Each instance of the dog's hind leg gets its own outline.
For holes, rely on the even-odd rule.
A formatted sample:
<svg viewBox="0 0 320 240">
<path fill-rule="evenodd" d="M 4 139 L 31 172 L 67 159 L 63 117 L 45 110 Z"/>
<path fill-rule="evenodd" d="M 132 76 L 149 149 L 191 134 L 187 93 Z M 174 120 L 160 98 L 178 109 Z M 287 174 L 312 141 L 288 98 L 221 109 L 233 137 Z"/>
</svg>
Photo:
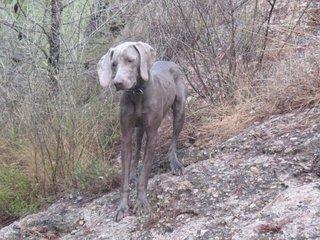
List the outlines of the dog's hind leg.
<svg viewBox="0 0 320 240">
<path fill-rule="evenodd" d="M 182 164 L 178 159 L 177 154 L 177 140 L 183 126 L 185 115 L 186 90 L 186 87 L 182 80 L 176 82 L 177 86 L 177 92 L 175 100 L 172 107 L 173 111 L 173 135 L 171 144 L 169 148 L 168 156 L 172 173 L 176 175 L 181 175 L 183 174 L 183 170 L 184 168 Z"/>
</svg>

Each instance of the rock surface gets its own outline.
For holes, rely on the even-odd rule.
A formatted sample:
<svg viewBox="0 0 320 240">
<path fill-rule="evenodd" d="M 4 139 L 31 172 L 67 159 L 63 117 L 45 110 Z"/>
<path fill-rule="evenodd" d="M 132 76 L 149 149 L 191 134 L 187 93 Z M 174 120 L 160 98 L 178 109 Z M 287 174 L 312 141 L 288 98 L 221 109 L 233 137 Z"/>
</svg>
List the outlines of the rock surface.
<svg viewBox="0 0 320 240">
<path fill-rule="evenodd" d="M 217 146 L 201 146 L 206 152 L 206 159 L 186 167 L 185 176 L 179 177 L 166 173 L 154 176 L 149 185 L 149 198 L 152 208 L 152 213 L 145 217 L 130 215 L 117 224 L 113 219 L 119 193 L 115 191 L 88 202 L 82 201 L 61 200 L 42 212 L 28 216 L 0 230 L 0 239 L 109 239 L 173 239 L 177 240 L 210 239 L 320 239 L 320 122 L 320 110 L 310 109 L 306 111 L 274 116 L 262 123 L 256 123 L 238 135 Z M 132 193 L 132 202 L 135 194 Z"/>
</svg>

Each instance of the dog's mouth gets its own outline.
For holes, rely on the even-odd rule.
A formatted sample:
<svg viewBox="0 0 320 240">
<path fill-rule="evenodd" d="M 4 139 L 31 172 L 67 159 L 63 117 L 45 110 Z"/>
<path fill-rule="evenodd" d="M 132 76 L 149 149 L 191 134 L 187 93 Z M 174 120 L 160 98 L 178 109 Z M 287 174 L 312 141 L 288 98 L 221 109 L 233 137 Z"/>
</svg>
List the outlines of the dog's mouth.
<svg viewBox="0 0 320 240">
<path fill-rule="evenodd" d="M 132 84 L 132 86 L 130 87 L 124 86 L 126 85 L 120 85 L 122 86 L 115 85 L 116 91 L 127 90 L 133 89 L 136 85 L 137 84 Z"/>
<path fill-rule="evenodd" d="M 122 85 L 115 85 L 116 91 L 124 90 L 128 89 L 127 88 L 125 84 L 120 84 Z"/>
</svg>

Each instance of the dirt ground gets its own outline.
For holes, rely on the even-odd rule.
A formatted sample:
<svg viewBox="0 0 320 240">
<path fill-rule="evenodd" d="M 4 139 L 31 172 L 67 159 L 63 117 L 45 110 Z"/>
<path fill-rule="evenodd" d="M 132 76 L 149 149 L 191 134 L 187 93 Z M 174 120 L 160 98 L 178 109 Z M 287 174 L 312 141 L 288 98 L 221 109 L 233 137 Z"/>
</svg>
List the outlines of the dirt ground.
<svg viewBox="0 0 320 240">
<path fill-rule="evenodd" d="M 208 142 L 200 147 L 189 147 L 180 153 L 185 163 L 191 163 L 186 167 L 184 177 L 174 176 L 170 173 L 156 174 L 149 182 L 149 198 L 152 208 L 152 213 L 146 217 L 131 215 L 117 224 L 113 219 L 119 195 L 118 189 L 101 197 L 88 201 L 80 196 L 61 200 L 42 212 L 28 216 L 0 230 L 0 239 L 144 239 L 320 239 L 320 233 L 320 123 L 320 111 L 317 107 L 303 111 L 271 117 L 263 122 L 257 122 L 239 134 L 217 145 Z M 136 195 L 132 190 L 132 203 Z"/>
</svg>

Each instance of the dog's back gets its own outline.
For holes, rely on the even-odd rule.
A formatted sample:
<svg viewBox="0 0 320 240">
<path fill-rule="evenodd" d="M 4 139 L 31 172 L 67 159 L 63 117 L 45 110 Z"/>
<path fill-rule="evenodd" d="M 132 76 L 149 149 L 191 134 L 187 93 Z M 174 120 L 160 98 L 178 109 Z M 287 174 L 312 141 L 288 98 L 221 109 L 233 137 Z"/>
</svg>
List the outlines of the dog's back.
<svg viewBox="0 0 320 240">
<path fill-rule="evenodd" d="M 178 65 L 172 62 L 164 61 L 156 61 L 152 66 L 150 70 L 150 81 L 147 85 L 145 92 L 145 99 L 149 99 L 144 103 L 146 103 L 146 107 L 153 111 L 157 109 L 156 111 L 161 111 L 164 116 L 172 106 L 177 96 L 182 94 L 186 95 L 185 91 L 186 87 L 180 70 Z"/>
<path fill-rule="evenodd" d="M 173 81 L 175 82 L 177 78 L 181 76 L 182 74 L 180 70 L 180 68 L 176 63 L 168 61 L 156 61 L 152 66 L 150 70 L 151 76 L 159 76 L 159 79 L 160 77 L 163 82 L 163 80 L 168 81 Z"/>
</svg>

